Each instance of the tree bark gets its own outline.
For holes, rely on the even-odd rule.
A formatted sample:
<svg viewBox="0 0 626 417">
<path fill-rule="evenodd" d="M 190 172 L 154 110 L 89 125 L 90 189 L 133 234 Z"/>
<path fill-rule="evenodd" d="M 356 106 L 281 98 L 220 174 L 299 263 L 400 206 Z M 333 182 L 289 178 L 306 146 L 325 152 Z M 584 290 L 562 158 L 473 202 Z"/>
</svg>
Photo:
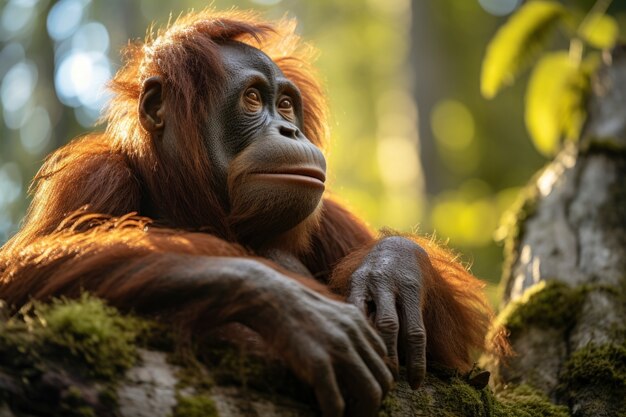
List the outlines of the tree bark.
<svg viewBox="0 0 626 417">
<path fill-rule="evenodd" d="M 603 416 L 626 415 L 626 98 L 626 49 L 622 48 L 605 55 L 603 64 L 593 78 L 587 123 L 579 143 L 569 145 L 540 173 L 529 187 L 524 200 L 520 205 L 506 247 L 508 254 L 503 280 L 504 295 L 503 308 L 499 318 L 509 329 L 516 356 L 507 363 L 491 363 L 499 383 L 527 383 L 539 388 L 554 401 L 568 406 L 572 416 Z"/>
</svg>

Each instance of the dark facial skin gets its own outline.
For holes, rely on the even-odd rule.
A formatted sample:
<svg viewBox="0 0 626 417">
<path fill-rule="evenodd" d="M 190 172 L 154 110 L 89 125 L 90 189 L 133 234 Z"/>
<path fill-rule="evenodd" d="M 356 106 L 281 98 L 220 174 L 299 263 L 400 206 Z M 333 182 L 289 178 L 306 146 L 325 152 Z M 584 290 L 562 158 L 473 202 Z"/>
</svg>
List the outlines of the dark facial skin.
<svg viewBox="0 0 626 417">
<path fill-rule="evenodd" d="M 292 228 L 307 219 L 318 208 L 324 189 L 326 165 L 322 152 L 310 142 L 302 132 L 303 121 L 301 96 L 297 88 L 264 53 L 254 48 L 238 43 L 229 43 L 221 47 L 223 63 L 227 76 L 227 83 L 222 106 L 218 113 L 224 118 L 211 126 L 211 138 L 222 136 L 210 146 L 212 160 L 218 160 L 225 164 L 231 217 L 233 225 L 241 239 L 255 246 L 263 243 L 257 241 L 257 237 L 271 238 Z"/>
<path fill-rule="evenodd" d="M 229 42 L 220 47 L 226 77 L 222 99 L 211 118 L 206 123 L 206 146 L 220 193 L 227 195 L 229 217 L 239 241 L 253 247 L 261 247 L 266 242 L 302 223 L 314 213 L 319 206 L 324 189 L 326 162 L 320 150 L 310 142 L 302 132 L 303 121 L 301 96 L 298 89 L 262 51 L 238 42 Z M 159 76 L 146 80 L 140 103 L 140 121 L 145 128 L 159 136 L 165 150 L 178 147 L 176 137 L 165 122 L 167 103 L 163 103 L 163 83 Z"/>
<path fill-rule="evenodd" d="M 275 270 L 252 259 L 210 257 L 194 262 L 187 260 L 183 269 L 167 272 L 177 281 L 177 292 L 196 295 L 209 309 L 199 317 L 220 317 L 223 323 L 239 322 L 258 333 L 269 348 L 279 353 L 296 375 L 314 388 L 323 416 L 330 417 L 376 415 L 382 399 L 393 383 L 393 376 L 384 361 L 386 350 L 384 342 L 355 306 L 329 299 Z M 207 121 L 206 147 L 218 178 L 228 195 L 229 215 L 241 242 L 253 246 L 264 246 L 254 238 L 269 240 L 313 218 L 324 190 L 326 164 L 322 154 L 302 133 L 302 106 L 299 91 L 262 52 L 239 43 L 230 43 L 220 47 L 227 78 L 223 98 L 212 120 Z M 139 105 L 139 119 L 143 127 L 165 147 L 177 140 L 167 121 L 167 93 L 159 76 L 145 81 Z"/>
</svg>

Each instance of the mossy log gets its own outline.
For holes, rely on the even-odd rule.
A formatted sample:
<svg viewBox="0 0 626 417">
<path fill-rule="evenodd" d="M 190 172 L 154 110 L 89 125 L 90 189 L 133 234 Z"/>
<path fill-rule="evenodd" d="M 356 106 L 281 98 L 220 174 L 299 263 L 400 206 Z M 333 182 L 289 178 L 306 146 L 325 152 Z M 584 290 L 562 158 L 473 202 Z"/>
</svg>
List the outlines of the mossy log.
<svg viewBox="0 0 626 417">
<path fill-rule="evenodd" d="M 491 362 L 490 366 L 500 384 L 528 384 L 541 390 L 556 403 L 566 405 L 574 416 L 626 416 L 626 51 L 622 49 L 610 54 L 594 78 L 587 125 L 580 143 L 568 145 L 532 182 L 511 221 L 510 235 L 505 247 L 508 252 L 503 280 L 504 301 L 499 320 L 508 327 L 516 355 L 505 364 Z"/>
<path fill-rule="evenodd" d="M 173 334 L 172 330 L 153 323 L 120 314 L 100 300 L 84 294 L 80 300 L 55 300 L 50 304 L 35 303 L 14 316 L 0 319 L 0 417 L 48 416 L 79 417 L 94 416 L 113 417 L 275 417 L 316 416 L 320 414 L 311 389 L 300 382 L 277 361 L 259 357 L 220 342 L 205 340 L 192 346 Z M 485 373 L 476 372 L 463 376 L 452 370 L 431 366 L 424 385 L 419 390 L 411 390 L 405 382 L 399 382 L 385 400 L 379 413 L 380 417 L 435 416 L 510 416 L 531 417 L 536 415 L 562 417 L 567 415 L 566 408 L 552 405 L 546 397 L 525 386 L 506 389 L 495 396 L 489 387 L 476 387 L 486 383 Z"/>
</svg>

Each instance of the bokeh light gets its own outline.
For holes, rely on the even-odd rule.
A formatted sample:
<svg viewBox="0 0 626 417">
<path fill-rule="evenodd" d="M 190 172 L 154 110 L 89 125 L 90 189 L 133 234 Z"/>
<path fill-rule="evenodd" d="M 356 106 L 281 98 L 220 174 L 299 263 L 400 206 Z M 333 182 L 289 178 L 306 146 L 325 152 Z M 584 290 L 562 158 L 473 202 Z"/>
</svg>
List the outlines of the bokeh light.
<svg viewBox="0 0 626 417">
<path fill-rule="evenodd" d="M 474 178 L 466 180 L 458 189 L 443 193 L 436 198 L 436 203 L 431 213 L 432 223 L 438 235 L 451 239 L 461 245 L 473 246 L 478 245 L 484 245 L 492 241 L 494 233 L 497 227 L 501 213 L 497 200 L 493 197 L 493 193 L 488 184 L 480 179 Z"/>
<path fill-rule="evenodd" d="M 35 15 L 37 0 L 12 0 L 8 2 L 3 10 L 0 22 L 2 28 L 10 33 L 15 33 L 19 32 L 25 28 Z"/>
<path fill-rule="evenodd" d="M 4 121 L 7 126 L 12 129 L 18 129 L 24 125 L 28 116 L 29 109 L 27 106 L 36 86 L 38 74 L 36 66 L 31 61 L 25 60 L 14 65 L 5 75 L 0 86 L 0 101 L 2 102 Z"/>
<path fill-rule="evenodd" d="M 430 124 L 440 156 L 447 169 L 458 174 L 467 175 L 472 173 L 478 166 L 480 162 L 479 148 L 475 140 L 475 120 L 469 108 L 459 101 L 447 99 L 437 102 L 432 111 L 430 119 Z"/>
<path fill-rule="evenodd" d="M 108 81 L 111 76 L 110 65 L 107 57 L 100 52 L 84 52 L 74 51 L 62 60 L 55 75 L 55 84 L 59 97 L 64 104 L 74 107 L 82 105 L 92 107 L 99 106 L 103 86 Z"/>
<path fill-rule="evenodd" d="M 74 34 L 71 41 L 72 49 L 79 51 L 90 51 L 105 54 L 109 51 L 109 35 L 107 29 L 100 22 L 87 22 L 80 27 Z"/>
<path fill-rule="evenodd" d="M 433 110 L 431 117 L 431 125 L 435 138 L 445 147 L 452 150 L 462 150 L 467 148 L 470 144 L 474 137 L 475 131 L 475 124 L 471 113 L 467 107 L 458 101 L 452 100 L 443 100 L 438 103 Z"/>
<path fill-rule="evenodd" d="M 55 57 L 56 69 L 54 83 L 59 100 L 64 104 L 73 108 L 77 120 L 83 127 L 91 127 L 97 120 L 109 97 L 105 89 L 106 84 L 112 76 L 111 64 L 108 55 L 110 44 L 109 32 L 102 23 L 95 21 L 87 21 L 83 23 L 89 7 L 89 0 L 62 0 L 53 7 L 48 16 L 47 27 L 51 37 L 56 40 Z"/>
<path fill-rule="evenodd" d="M 9 112 L 14 112 L 20 110 L 28 101 L 33 93 L 37 80 L 37 67 L 28 61 L 24 61 L 16 64 L 5 75 L 0 88 L 0 96 L 5 110 Z"/>
<path fill-rule="evenodd" d="M 50 37 L 56 41 L 61 41 L 72 35 L 78 28 L 83 17 L 85 7 L 89 2 L 86 0 L 61 0 L 52 7 L 48 15 L 47 22 L 47 27 Z"/>
<path fill-rule="evenodd" d="M 493 15 L 498 16 L 503 16 L 512 13 L 515 9 L 521 5 L 522 0 L 479 0 L 480 5 L 482 6 L 484 10 Z"/>
<path fill-rule="evenodd" d="M 412 185 L 418 179 L 419 173 L 419 160 L 416 153 L 416 143 L 407 138 L 403 137 L 386 137 L 379 140 L 377 152 L 380 174 L 383 181 L 387 184 L 393 187 L 407 185 Z"/>
</svg>

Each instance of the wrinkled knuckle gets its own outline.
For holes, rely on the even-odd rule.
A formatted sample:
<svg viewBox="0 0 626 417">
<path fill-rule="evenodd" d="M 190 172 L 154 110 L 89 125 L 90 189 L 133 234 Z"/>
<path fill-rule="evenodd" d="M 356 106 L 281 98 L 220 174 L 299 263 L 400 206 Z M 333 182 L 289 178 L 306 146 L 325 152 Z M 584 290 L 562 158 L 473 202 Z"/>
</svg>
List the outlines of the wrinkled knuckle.
<svg viewBox="0 0 626 417">
<path fill-rule="evenodd" d="M 376 325 L 378 329 L 381 333 L 388 334 L 397 334 L 399 330 L 399 322 L 394 317 L 390 316 L 384 316 L 377 320 Z"/>
<path fill-rule="evenodd" d="M 426 333 L 423 329 L 418 328 L 407 331 L 406 339 L 409 344 L 414 346 L 420 349 L 425 349 L 427 340 L 426 337 Z"/>
</svg>

